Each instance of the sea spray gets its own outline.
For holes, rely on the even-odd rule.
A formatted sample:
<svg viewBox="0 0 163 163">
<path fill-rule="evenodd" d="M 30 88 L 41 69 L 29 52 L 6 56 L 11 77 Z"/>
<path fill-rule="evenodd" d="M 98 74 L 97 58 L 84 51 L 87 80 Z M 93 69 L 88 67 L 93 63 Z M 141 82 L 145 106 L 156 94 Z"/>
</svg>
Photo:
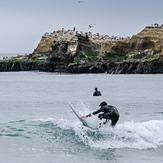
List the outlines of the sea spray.
<svg viewBox="0 0 163 163">
<path fill-rule="evenodd" d="M 92 130 L 82 125 L 77 119 L 74 121 L 69 121 L 65 119 L 49 119 L 48 117 L 47 121 L 49 121 L 54 124 L 54 126 L 52 134 L 59 140 L 63 143 L 63 141 L 67 141 L 69 140 L 69 143 L 73 143 L 82 144 L 91 148 L 107 149 L 112 148 L 118 149 L 125 148 L 138 149 L 140 150 L 157 148 L 163 145 L 163 121 L 161 120 L 152 120 L 145 122 L 130 122 L 130 121 L 117 124 L 115 128 L 112 128 L 109 123 L 97 130 Z M 42 123 L 46 123 L 46 120 L 43 120 Z M 43 126 L 51 128 L 51 125 L 47 126 Z M 69 137 L 69 139 L 68 139 L 65 137 Z"/>
</svg>

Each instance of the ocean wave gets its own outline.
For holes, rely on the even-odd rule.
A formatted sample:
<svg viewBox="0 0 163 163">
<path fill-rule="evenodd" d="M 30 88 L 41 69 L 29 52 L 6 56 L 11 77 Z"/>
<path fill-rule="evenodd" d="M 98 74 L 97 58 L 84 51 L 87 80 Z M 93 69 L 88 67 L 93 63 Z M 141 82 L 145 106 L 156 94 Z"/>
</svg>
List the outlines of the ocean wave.
<svg viewBox="0 0 163 163">
<path fill-rule="evenodd" d="M 126 149 L 124 148 L 141 150 L 150 149 L 155 149 L 163 146 L 163 120 L 152 120 L 144 122 L 129 122 L 118 123 L 114 129 L 108 124 L 97 130 L 92 130 L 82 125 L 80 121 L 72 121 L 65 119 L 43 118 L 41 119 L 35 119 L 31 121 L 15 121 L 15 124 L 13 121 L 6 124 L 0 124 L 0 136 L 8 136 L 21 137 L 33 139 L 41 139 L 41 141 L 46 141 L 50 143 L 56 147 L 64 146 L 68 148 L 71 147 L 77 150 L 82 149 L 83 147 L 87 148 L 104 149 Z"/>
<path fill-rule="evenodd" d="M 50 133 L 53 138 L 53 141 L 58 140 L 56 141 L 60 140 L 63 144 L 64 141 L 71 143 L 78 144 L 86 146 L 88 146 L 91 148 L 97 148 L 102 149 L 115 148 L 117 149 L 124 148 L 138 149 L 140 150 L 156 148 L 161 147 L 163 144 L 163 120 L 152 120 L 145 122 L 124 122 L 119 124 L 114 128 L 110 127 L 110 125 L 108 124 L 97 130 L 92 130 L 88 128 L 83 126 L 80 122 L 76 121 L 77 122 L 71 122 L 67 120 L 63 119 L 57 120 L 48 118 L 48 119 L 39 120 L 42 122 L 39 126 L 44 128 L 47 133 L 50 128 Z"/>
</svg>

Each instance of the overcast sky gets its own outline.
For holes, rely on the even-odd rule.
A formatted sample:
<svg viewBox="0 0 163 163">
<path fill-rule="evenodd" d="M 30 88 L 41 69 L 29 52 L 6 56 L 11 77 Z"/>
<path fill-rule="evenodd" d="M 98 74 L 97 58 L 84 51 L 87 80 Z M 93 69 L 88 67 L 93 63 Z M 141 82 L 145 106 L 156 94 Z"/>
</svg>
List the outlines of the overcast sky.
<svg viewBox="0 0 163 163">
<path fill-rule="evenodd" d="M 66 30 L 76 28 L 77 31 L 81 31 L 86 32 L 90 31 L 93 33 L 98 33 L 106 35 L 114 36 L 123 37 L 131 36 L 138 33 L 146 26 L 156 23 L 163 24 L 163 0 L 0 0 L 0 53 L 32 53 L 37 46 L 45 32 L 49 32 L 50 33 L 57 30 L 61 30 L 63 28 Z M 93 28 L 88 28 L 89 24 L 93 24 Z"/>
</svg>

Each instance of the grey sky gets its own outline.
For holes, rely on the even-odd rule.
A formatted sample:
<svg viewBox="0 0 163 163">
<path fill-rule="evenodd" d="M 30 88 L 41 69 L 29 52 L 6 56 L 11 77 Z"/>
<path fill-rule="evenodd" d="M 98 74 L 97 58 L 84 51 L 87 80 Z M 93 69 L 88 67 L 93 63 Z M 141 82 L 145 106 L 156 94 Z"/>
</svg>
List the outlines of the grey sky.
<svg viewBox="0 0 163 163">
<path fill-rule="evenodd" d="M 150 25 L 156 23 L 163 24 L 163 0 L 97 0 L 80 0 L 83 3 L 79 3 L 79 0 L 6 0 L 0 0 L 0 53 L 31 53 L 38 44 L 40 40 L 42 35 L 46 32 L 52 32 L 63 28 L 67 30 L 70 29 L 76 28 L 76 30 L 86 32 L 90 31 L 94 33 L 106 34 L 112 36 L 125 37 L 134 35 L 141 31 L 145 26 Z M 89 24 L 96 24 L 90 29 L 88 28 Z"/>
</svg>

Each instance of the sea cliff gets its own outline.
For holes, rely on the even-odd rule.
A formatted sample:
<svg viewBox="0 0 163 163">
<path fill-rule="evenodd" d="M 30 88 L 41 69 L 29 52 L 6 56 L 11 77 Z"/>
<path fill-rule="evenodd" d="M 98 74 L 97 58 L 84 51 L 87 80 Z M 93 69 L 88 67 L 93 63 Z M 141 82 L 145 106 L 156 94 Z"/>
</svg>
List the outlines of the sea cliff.
<svg viewBox="0 0 163 163">
<path fill-rule="evenodd" d="M 51 72 L 83 73 L 112 73 L 116 74 L 147 73 L 163 73 L 163 26 L 156 25 L 158 26 L 149 26 L 145 27 L 142 31 L 137 34 L 131 37 L 123 38 L 119 38 L 114 36 L 95 34 L 90 33 L 92 32 L 84 33 L 73 30 L 64 30 L 64 29 L 45 34 L 36 48 L 33 53 L 25 56 L 18 56 L 6 59 L 0 61 L 0 71 L 26 71 L 35 70 Z"/>
</svg>

